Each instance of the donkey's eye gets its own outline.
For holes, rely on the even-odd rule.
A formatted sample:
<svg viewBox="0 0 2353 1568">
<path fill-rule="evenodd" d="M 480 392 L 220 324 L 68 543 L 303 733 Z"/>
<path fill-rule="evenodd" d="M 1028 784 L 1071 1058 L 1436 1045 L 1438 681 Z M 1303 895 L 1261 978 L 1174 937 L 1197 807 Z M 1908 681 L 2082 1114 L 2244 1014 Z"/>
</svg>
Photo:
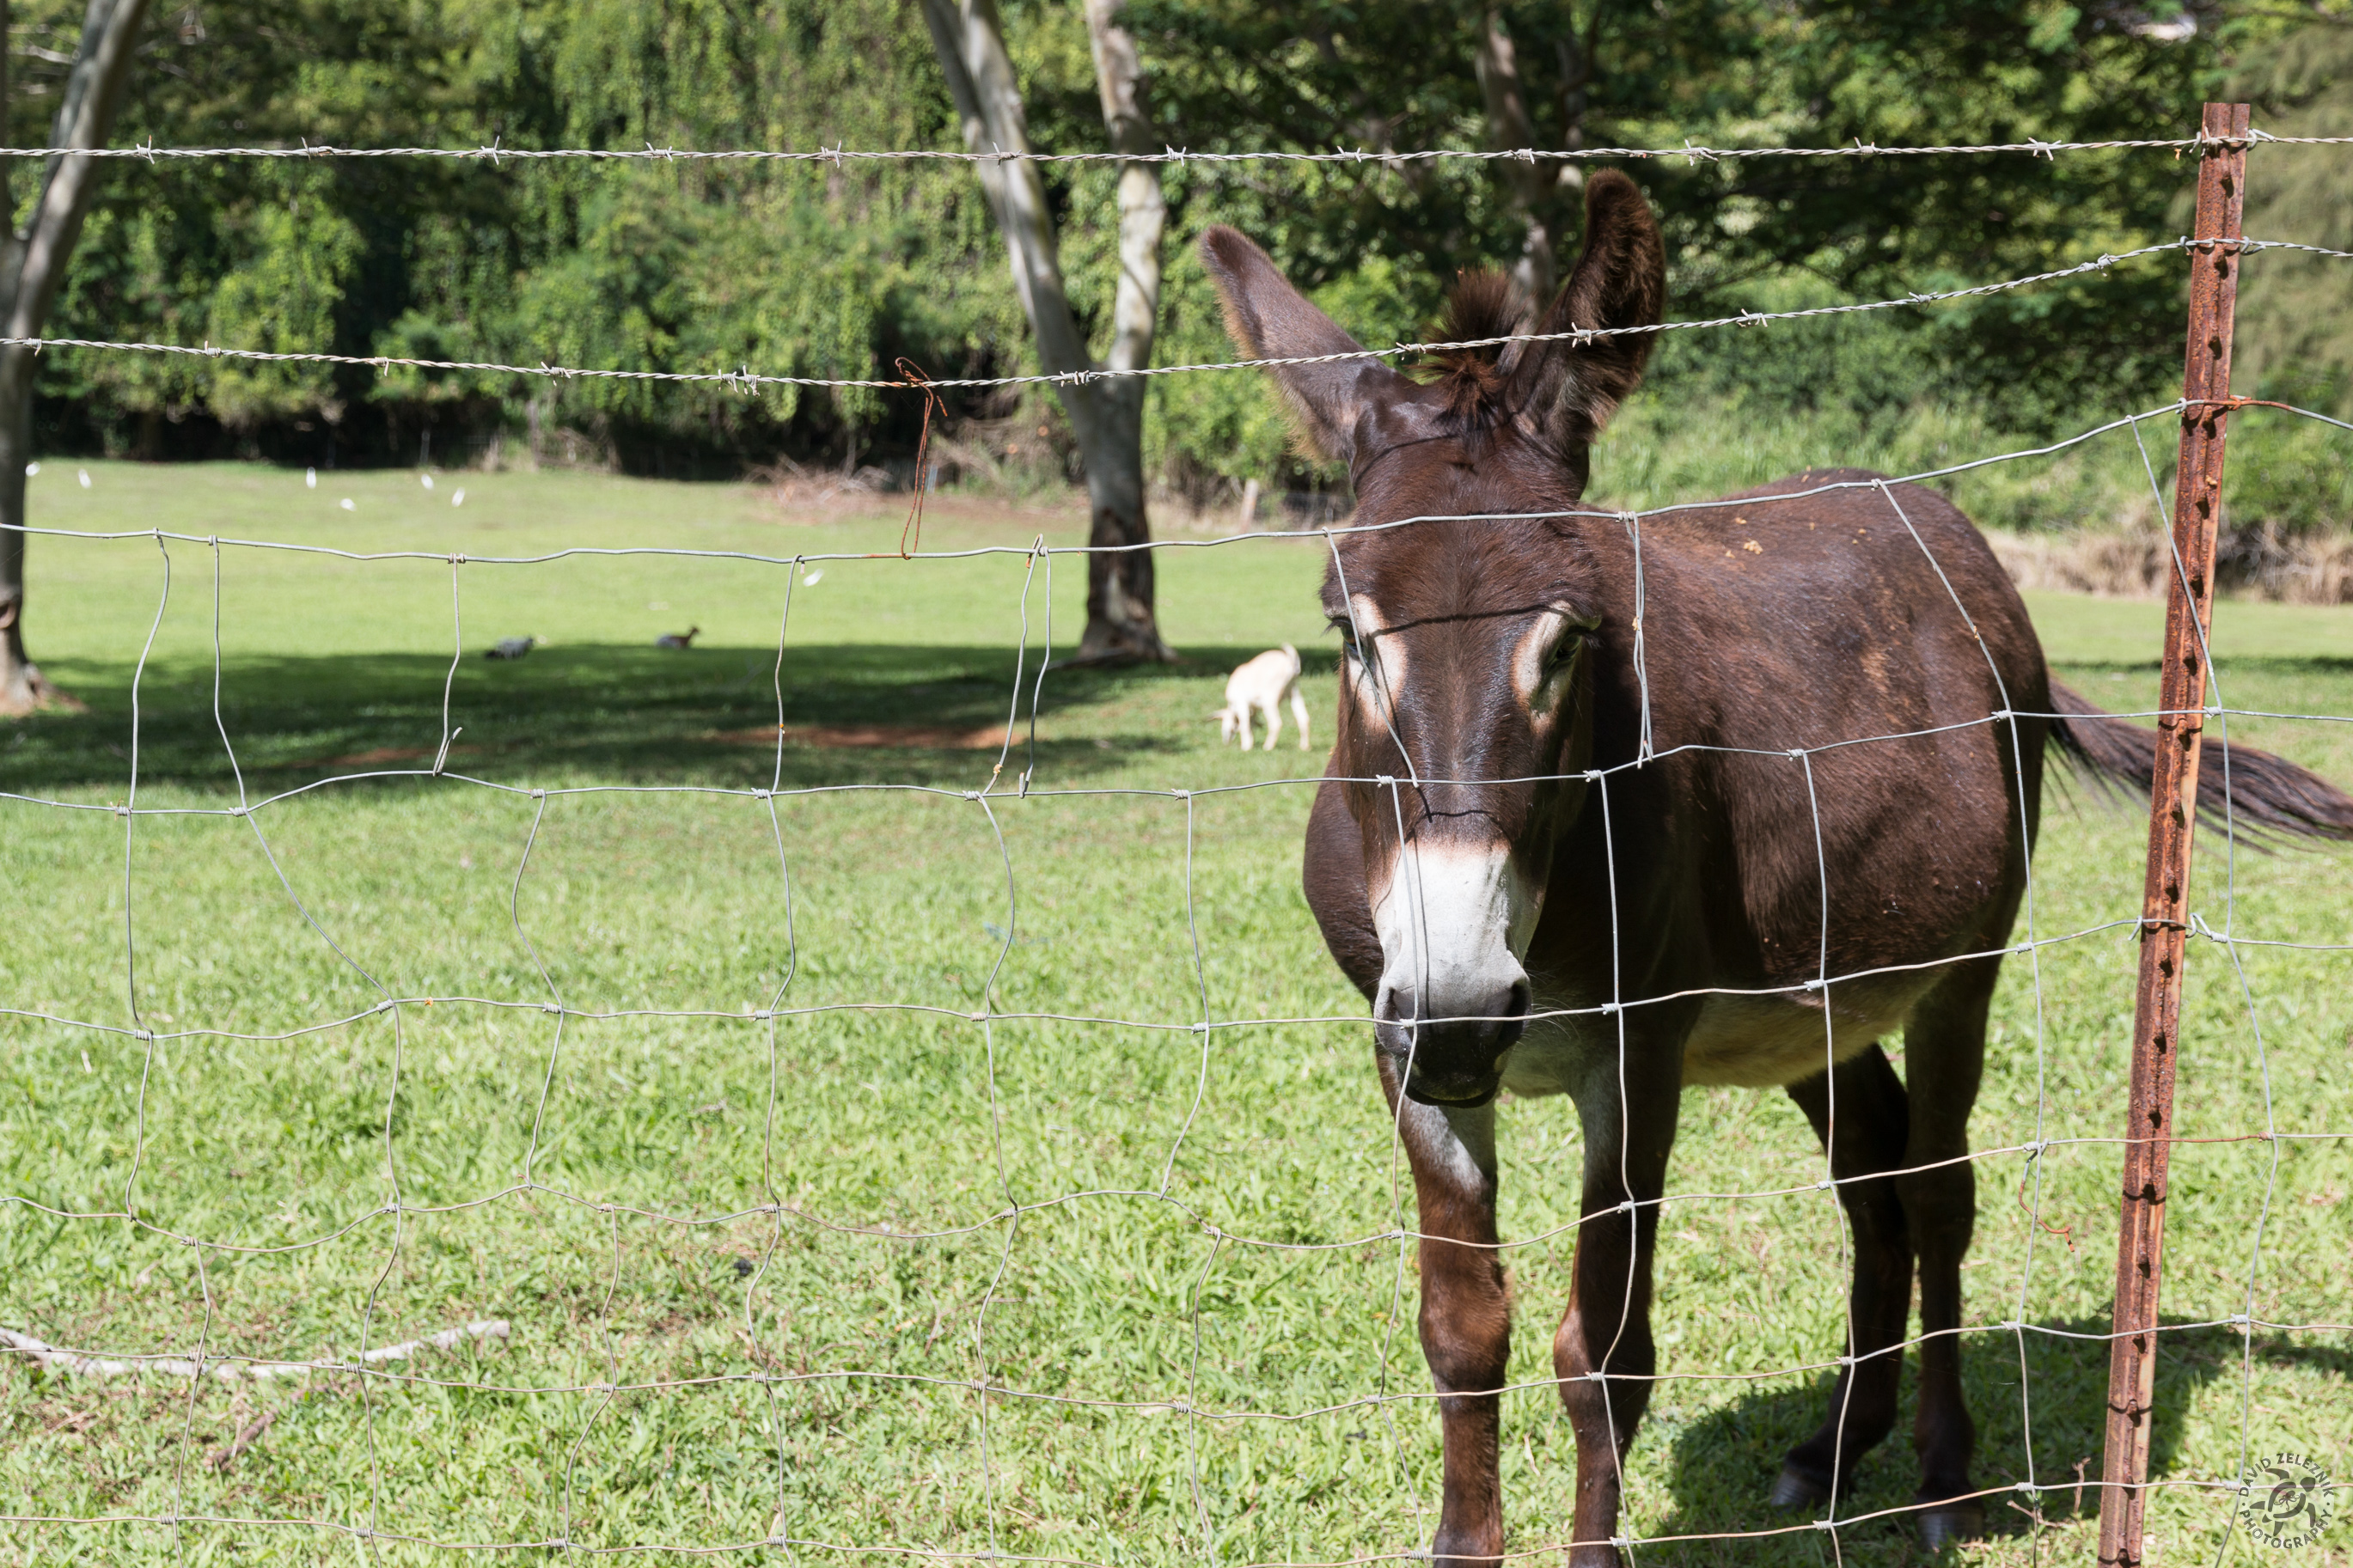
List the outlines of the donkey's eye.
<svg viewBox="0 0 2353 1568">
<path fill-rule="evenodd" d="M 1558 640 L 1547 653 L 1546 662 L 1547 672 L 1554 672 L 1565 668 L 1573 662 L 1582 647 L 1582 634 L 1573 632 Z"/>
<path fill-rule="evenodd" d="M 1361 652 L 1354 628 L 1348 622 L 1335 620 L 1330 623 L 1333 630 L 1336 632 L 1345 653 L 1352 658 L 1361 658 Z"/>
</svg>

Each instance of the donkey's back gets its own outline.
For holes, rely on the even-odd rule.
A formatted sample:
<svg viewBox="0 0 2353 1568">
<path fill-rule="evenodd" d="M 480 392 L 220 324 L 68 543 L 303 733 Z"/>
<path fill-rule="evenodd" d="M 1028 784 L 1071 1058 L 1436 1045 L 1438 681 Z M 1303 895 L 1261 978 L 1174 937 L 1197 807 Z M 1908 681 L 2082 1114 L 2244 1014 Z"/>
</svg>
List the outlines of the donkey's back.
<svg viewBox="0 0 2353 1568">
<path fill-rule="evenodd" d="M 1703 918 L 1659 926 L 1658 990 L 1793 988 L 1809 1006 L 1832 977 L 1932 963 L 2001 945 L 2025 881 L 2052 701 L 2044 658 L 2023 603 L 1977 528 L 1941 494 L 1856 470 L 1814 470 L 1717 502 L 1651 515 L 1633 530 L 1588 521 L 1580 528 L 1620 604 L 1598 632 L 1595 765 L 1607 769 L 1656 757 L 1611 779 L 1618 843 L 1561 868 L 1587 880 L 1605 874 L 1612 849 L 1632 881 L 1685 886 L 1704 894 Z M 1879 994 L 1873 1021 L 1891 1026 L 1936 976 L 1847 982 L 1846 994 Z M 1780 1082 L 1798 1075 L 1753 1069 L 1729 1070 L 1728 1081 Z M 1822 1068 L 1822 1025 L 1814 1012 L 1810 1072 Z M 1727 1000 L 1711 1009 L 1712 1021 L 1756 1011 Z M 1704 1039 L 1695 1078 L 1715 1079 Z M 1852 1018 L 1856 1048 L 1873 1037 Z"/>
<path fill-rule="evenodd" d="M 2006 711 L 2047 712 L 2045 664 L 2039 641 L 2016 588 L 1974 523 L 1940 492 L 1855 468 L 1813 469 L 1715 501 L 1649 515 L 1627 537 L 1627 567 L 1642 573 L 1644 649 L 1655 689 L 1688 689 L 1693 701 L 1709 704 L 1699 741 L 1788 752 Z"/>
</svg>

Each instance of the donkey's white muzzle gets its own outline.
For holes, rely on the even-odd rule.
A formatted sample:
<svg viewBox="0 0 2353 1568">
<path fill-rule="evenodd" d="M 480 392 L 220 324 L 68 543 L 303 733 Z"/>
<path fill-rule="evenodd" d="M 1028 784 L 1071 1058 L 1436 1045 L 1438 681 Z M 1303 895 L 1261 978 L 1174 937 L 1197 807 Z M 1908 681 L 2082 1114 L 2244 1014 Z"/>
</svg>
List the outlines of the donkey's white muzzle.
<svg viewBox="0 0 2353 1568">
<path fill-rule="evenodd" d="M 1375 1008 L 1377 1045 L 1402 1067 L 1406 1093 L 1419 1102 L 1457 1106 L 1484 1103 L 1497 1091 L 1504 1057 L 1521 1035 L 1531 991 L 1520 957 L 1534 929 L 1536 906 L 1502 841 L 1451 843 L 1441 839 L 1402 847 L 1372 910 L 1385 963 Z"/>
</svg>

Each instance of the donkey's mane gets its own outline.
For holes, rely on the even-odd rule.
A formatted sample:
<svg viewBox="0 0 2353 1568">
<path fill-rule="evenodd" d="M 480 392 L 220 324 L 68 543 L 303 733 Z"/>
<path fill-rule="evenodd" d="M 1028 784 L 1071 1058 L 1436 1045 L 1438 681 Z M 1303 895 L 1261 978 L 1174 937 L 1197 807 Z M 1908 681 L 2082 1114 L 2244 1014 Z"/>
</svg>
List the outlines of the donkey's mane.
<svg viewBox="0 0 2353 1568">
<path fill-rule="evenodd" d="M 1465 432 L 1491 428 L 1509 416 L 1504 398 L 1511 371 L 1518 356 L 1505 352 L 1520 345 L 1491 345 L 1482 347 L 1435 351 L 1421 367 L 1436 373 L 1433 383 L 1445 390 L 1448 417 Z M 1448 295 L 1445 310 L 1437 329 L 1440 342 L 1473 342 L 1526 331 L 1534 315 L 1531 301 L 1508 276 L 1496 270 L 1464 271 Z"/>
</svg>

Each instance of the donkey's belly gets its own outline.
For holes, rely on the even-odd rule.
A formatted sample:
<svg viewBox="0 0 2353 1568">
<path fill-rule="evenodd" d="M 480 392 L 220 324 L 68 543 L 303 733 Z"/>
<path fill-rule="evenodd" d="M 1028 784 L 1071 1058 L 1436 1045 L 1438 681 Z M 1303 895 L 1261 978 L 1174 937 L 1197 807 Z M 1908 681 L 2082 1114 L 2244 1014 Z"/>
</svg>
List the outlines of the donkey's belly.
<svg viewBox="0 0 2353 1568">
<path fill-rule="evenodd" d="M 1845 1060 L 1901 1026 L 1915 1002 L 1936 984 L 1936 971 L 1839 983 L 1835 989 L 1833 1019 L 1827 1029 L 1818 992 L 1710 996 L 1683 1045 L 1684 1083 L 1765 1088 L 1785 1085 L 1823 1071 L 1828 1062 Z M 1613 1081 L 1620 1044 L 1616 1024 L 1609 1019 L 1559 1011 L 1592 1007 L 1590 999 L 1538 994 L 1534 1005 L 1539 1018 L 1506 1056 L 1502 1086 L 1521 1099 L 1578 1092 L 1580 1085 L 1602 1086 Z"/>
<path fill-rule="evenodd" d="M 1847 982 L 1836 985 L 1828 1027 L 1820 993 L 1793 993 L 1778 995 L 1718 995 L 1708 998 L 1684 1047 L 1684 1082 L 1772 1088 L 1823 1072 L 1831 1062 L 1847 1059 L 1901 1026 L 1915 1001 L 1935 983 L 1934 974 L 1890 976 L 1873 982 Z"/>
</svg>

